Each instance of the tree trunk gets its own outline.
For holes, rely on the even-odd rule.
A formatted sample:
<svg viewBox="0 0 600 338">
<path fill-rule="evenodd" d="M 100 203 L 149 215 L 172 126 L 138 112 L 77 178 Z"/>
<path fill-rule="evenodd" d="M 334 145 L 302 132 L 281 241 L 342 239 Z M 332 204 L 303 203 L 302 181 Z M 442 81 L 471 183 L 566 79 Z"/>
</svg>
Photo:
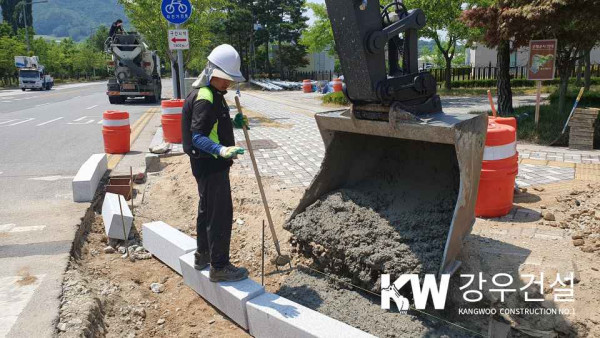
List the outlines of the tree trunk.
<svg viewBox="0 0 600 338">
<path fill-rule="evenodd" d="M 452 86 L 451 87 L 452 77 L 452 72 L 451 74 L 452 69 L 451 66 L 452 58 L 448 57 L 445 56 L 446 65 L 445 82 L 445 89 L 447 90 L 451 90 Z"/>
<path fill-rule="evenodd" d="M 501 40 L 497 49 L 497 63 L 498 71 L 497 82 L 498 104 L 498 112 L 500 116 L 507 116 L 514 113 L 512 102 L 512 93 L 510 79 L 510 44 L 508 40 Z"/>
<path fill-rule="evenodd" d="M 558 109 L 561 114 L 565 112 L 566 100 L 567 91 L 568 87 L 568 82 L 570 75 L 570 69 L 569 65 L 566 65 L 560 69 L 559 70 L 560 81 L 559 90 L 559 98 Z"/>
<path fill-rule="evenodd" d="M 591 49 L 590 49 L 585 52 L 585 58 L 584 56 L 585 64 L 585 72 L 584 77 L 585 89 L 586 91 L 590 89 L 591 81 L 591 58 L 590 53 L 591 55 Z"/>
<path fill-rule="evenodd" d="M 266 64 L 269 77 L 270 80 L 272 77 L 272 72 L 269 55 L 269 41 L 267 37 L 266 48 Z"/>
<path fill-rule="evenodd" d="M 583 66 L 584 62 L 583 58 L 580 58 L 577 62 L 576 75 L 576 79 L 575 83 L 577 87 L 580 87 L 581 85 L 581 77 L 583 70 Z M 584 51 L 581 51 L 579 55 L 580 57 L 584 55 Z"/>
</svg>

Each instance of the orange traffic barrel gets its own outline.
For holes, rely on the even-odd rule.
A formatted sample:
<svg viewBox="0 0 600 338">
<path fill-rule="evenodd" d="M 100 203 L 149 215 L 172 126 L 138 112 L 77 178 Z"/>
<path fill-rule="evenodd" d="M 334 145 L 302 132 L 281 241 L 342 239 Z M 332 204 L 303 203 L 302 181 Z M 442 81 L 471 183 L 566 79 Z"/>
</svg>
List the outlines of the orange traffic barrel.
<svg viewBox="0 0 600 338">
<path fill-rule="evenodd" d="M 171 100 L 163 100 L 161 104 L 162 111 L 161 120 L 163 131 L 163 137 L 166 142 L 173 143 L 182 143 L 182 136 L 181 123 L 182 111 L 184 100 L 178 99 L 173 99 Z"/>
<path fill-rule="evenodd" d="M 336 78 L 334 79 L 333 80 L 333 90 L 334 92 L 338 92 L 342 91 L 342 83 L 341 79 L 337 78 Z"/>
<path fill-rule="evenodd" d="M 130 136 L 131 132 L 128 113 L 123 111 L 105 111 L 103 114 L 103 120 L 102 122 L 103 126 L 102 131 L 104 142 L 105 152 L 109 154 L 123 154 L 130 151 Z"/>
<path fill-rule="evenodd" d="M 512 208 L 513 204 L 514 190 L 515 181 L 518 171 L 518 155 L 516 147 L 516 130 L 511 126 L 490 121 L 488 126 L 478 193 L 475 211 L 476 216 L 487 217 L 499 217 L 508 214 Z"/>
<path fill-rule="evenodd" d="M 312 81 L 310 80 L 303 80 L 303 92 L 306 93 L 311 93 L 312 91 Z"/>
<path fill-rule="evenodd" d="M 516 130 L 517 130 L 517 123 L 516 118 L 512 117 L 489 117 L 489 121 L 492 122 L 494 122 L 500 124 L 508 125 L 512 127 Z"/>
</svg>

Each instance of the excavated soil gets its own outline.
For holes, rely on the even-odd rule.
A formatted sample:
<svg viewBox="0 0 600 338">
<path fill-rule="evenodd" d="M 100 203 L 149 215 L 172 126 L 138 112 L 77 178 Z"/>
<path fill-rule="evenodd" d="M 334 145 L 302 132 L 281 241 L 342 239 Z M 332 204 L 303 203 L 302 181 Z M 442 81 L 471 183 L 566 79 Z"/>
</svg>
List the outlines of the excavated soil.
<svg viewBox="0 0 600 338">
<path fill-rule="evenodd" d="M 144 192 L 137 195 L 134 205 L 134 222 L 129 244 L 137 259 L 130 259 L 116 250 L 126 243 L 109 241 L 105 235 L 102 217 L 92 211 L 89 223 L 81 225 L 86 229 L 80 252 L 72 258 L 64 279 L 59 322 L 57 326 L 58 336 L 65 337 L 245 337 L 247 333 L 210 304 L 205 301 L 185 284 L 181 276 L 143 250 L 141 232 L 143 223 L 161 220 L 191 236 L 197 236 L 195 227 L 198 201 L 196 182 L 191 174 L 188 156 L 176 156 L 161 159 L 162 171 L 149 177 Z M 230 175 L 231 181 L 234 213 L 231 248 L 231 262 L 248 268 L 252 279 L 261 282 L 261 236 L 264 211 L 255 180 L 234 172 Z M 269 179 L 265 179 L 265 190 L 272 208 L 272 214 L 283 251 L 289 253 L 289 233 L 281 228 L 281 224 L 288 217 L 301 194 L 300 190 L 277 186 Z M 265 288 L 274 293 L 290 271 L 286 269 L 279 273 L 271 261 L 275 254 L 269 230 L 265 230 Z M 152 283 L 161 284 L 160 292 L 156 293 L 151 290 Z M 24 275 L 24 284 L 29 279 Z M 115 248 L 108 249 L 109 244 Z"/>
</svg>

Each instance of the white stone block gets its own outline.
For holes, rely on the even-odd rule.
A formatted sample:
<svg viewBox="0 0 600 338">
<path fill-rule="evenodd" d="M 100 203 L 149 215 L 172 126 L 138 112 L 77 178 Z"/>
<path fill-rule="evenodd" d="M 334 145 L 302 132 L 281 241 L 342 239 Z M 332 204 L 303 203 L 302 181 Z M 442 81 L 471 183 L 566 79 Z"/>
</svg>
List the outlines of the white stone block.
<svg viewBox="0 0 600 338">
<path fill-rule="evenodd" d="M 144 248 L 156 257 L 178 273 L 182 274 L 179 257 L 196 250 L 196 240 L 191 237 L 161 221 L 146 223 L 142 225 L 143 244 Z"/>
<path fill-rule="evenodd" d="M 124 240 L 128 238 L 131 228 L 133 220 L 133 216 L 124 197 L 121 195 L 110 193 L 106 193 L 104 199 L 102 207 L 102 215 L 104 223 L 106 235 L 112 239 L 119 239 Z M 121 216 L 121 208 L 123 214 Z M 120 206 L 119 203 L 119 198 L 120 200 Z"/>
<path fill-rule="evenodd" d="M 233 282 L 224 282 L 214 283 L 209 280 L 209 268 L 199 271 L 194 269 L 194 253 L 188 253 L 180 258 L 184 282 L 195 291 L 203 298 L 217 308 L 244 329 L 248 329 L 248 323 L 246 311 L 246 302 L 264 293 L 264 287 L 248 278 L 241 281 Z"/>
<path fill-rule="evenodd" d="M 98 184 L 107 170 L 107 158 L 106 154 L 94 154 L 81 166 L 72 182 L 73 198 L 75 202 L 90 202 L 92 201 L 97 188 Z"/>
<path fill-rule="evenodd" d="M 280 296 L 270 293 L 265 293 L 253 299 L 246 303 L 250 334 L 255 337 L 284 337 L 288 338 L 303 337 L 342 337 L 346 338 L 355 337 L 374 337 L 372 335 L 339 321 Z"/>
</svg>

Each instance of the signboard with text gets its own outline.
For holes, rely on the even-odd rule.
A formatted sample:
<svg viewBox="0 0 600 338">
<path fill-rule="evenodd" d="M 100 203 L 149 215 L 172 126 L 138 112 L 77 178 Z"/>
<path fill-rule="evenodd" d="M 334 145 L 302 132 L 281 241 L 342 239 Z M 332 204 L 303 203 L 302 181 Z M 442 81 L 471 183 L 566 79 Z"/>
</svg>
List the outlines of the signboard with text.
<svg viewBox="0 0 600 338">
<path fill-rule="evenodd" d="M 189 34 L 187 29 L 176 29 L 168 31 L 169 49 L 172 50 L 189 50 Z"/>
<path fill-rule="evenodd" d="M 552 40 L 531 40 L 529 47 L 529 58 L 528 64 L 529 66 L 527 79 L 540 81 L 545 80 L 554 80 L 557 43 L 557 39 Z"/>
</svg>

